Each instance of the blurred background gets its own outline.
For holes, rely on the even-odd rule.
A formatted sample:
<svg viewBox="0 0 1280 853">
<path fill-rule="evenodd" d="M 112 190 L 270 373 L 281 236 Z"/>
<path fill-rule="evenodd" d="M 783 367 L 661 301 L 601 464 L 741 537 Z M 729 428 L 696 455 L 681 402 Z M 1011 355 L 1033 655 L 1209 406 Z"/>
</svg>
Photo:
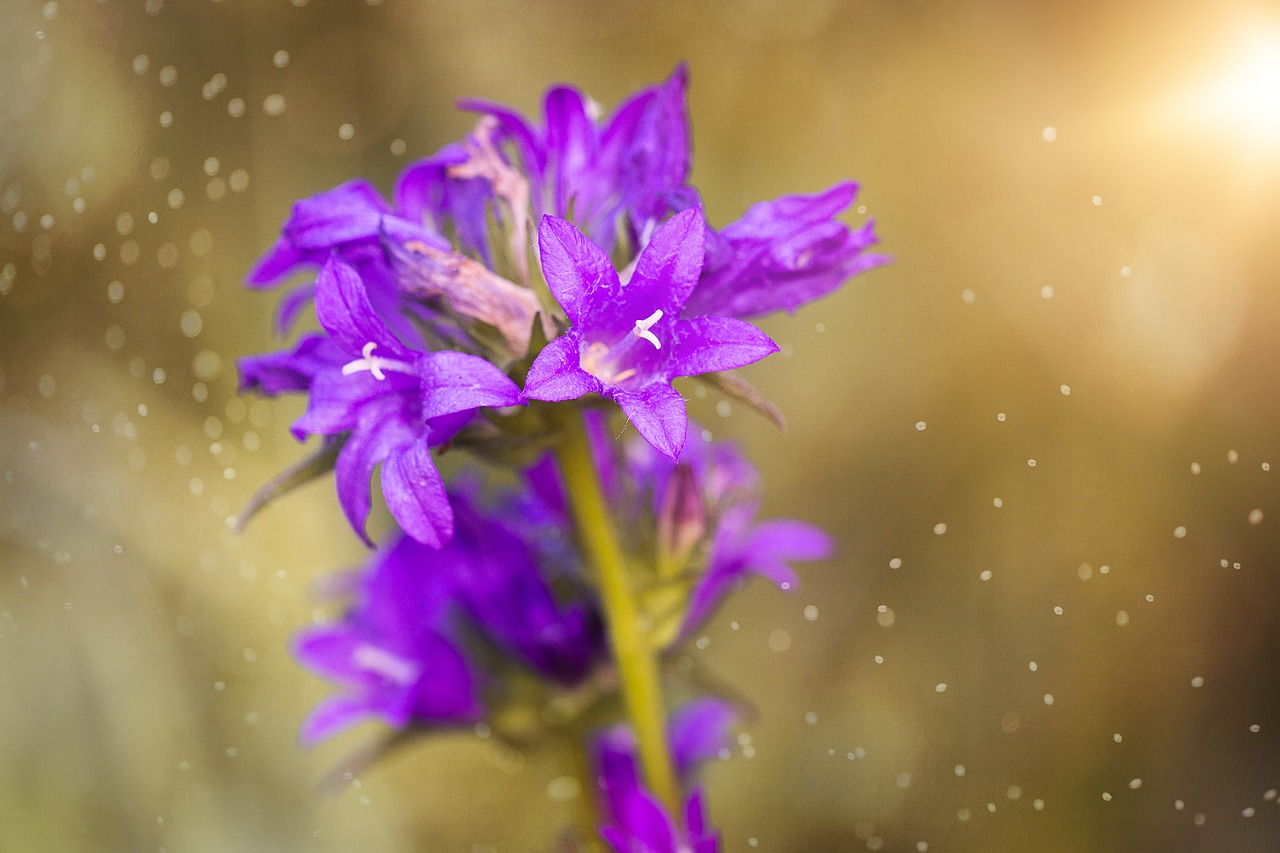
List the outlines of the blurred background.
<svg viewBox="0 0 1280 853">
<path fill-rule="evenodd" d="M 555 766 L 462 734 L 421 741 L 326 792 L 320 781 L 378 731 L 371 725 L 307 753 L 294 740 L 302 716 L 330 688 L 290 662 L 288 638 L 314 616 L 313 580 L 363 558 L 325 478 L 273 505 L 239 537 L 228 523 L 258 486 L 305 451 L 286 432 L 302 403 L 238 398 L 235 359 L 272 348 L 274 297 L 242 290 L 243 273 L 272 242 L 293 201 L 361 175 L 388 191 L 399 169 L 471 129 L 455 98 L 488 97 L 538 116 L 544 88 L 569 80 L 607 106 L 689 60 L 696 182 L 714 225 L 730 223 L 752 202 L 854 178 L 864 185 L 852 224 L 872 216 L 894 261 L 822 302 L 763 323 L 784 351 L 746 374 L 789 415 L 788 432 L 711 396 L 690 403 L 716 437 L 737 437 L 765 471 L 768 514 L 808 518 L 839 537 L 838 557 L 806 568 L 791 594 L 756 585 L 728 604 L 690 652 L 757 704 L 730 761 L 707 768 L 710 808 L 728 851 L 1274 851 L 1280 841 L 1279 603 L 1280 347 L 1280 9 L 1257 1 L 1024 4 L 1013 0 L 658 3 L 237 0 L 0 0 L 0 620 L 0 849 L 19 851 L 542 851 L 571 819 Z"/>
</svg>

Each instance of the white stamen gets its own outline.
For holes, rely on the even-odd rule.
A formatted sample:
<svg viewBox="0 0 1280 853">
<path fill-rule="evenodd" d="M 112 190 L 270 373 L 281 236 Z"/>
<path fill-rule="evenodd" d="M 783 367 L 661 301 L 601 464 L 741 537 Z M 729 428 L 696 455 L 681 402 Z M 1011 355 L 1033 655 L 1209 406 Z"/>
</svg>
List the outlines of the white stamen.
<svg viewBox="0 0 1280 853">
<path fill-rule="evenodd" d="M 382 358 L 371 355 L 378 345 L 371 341 L 366 343 L 362 349 L 362 358 L 350 362 L 343 366 L 342 371 L 343 375 L 350 375 L 367 369 L 377 381 L 386 380 L 385 370 L 412 375 L 416 372 L 412 364 L 393 359 Z"/>
<path fill-rule="evenodd" d="M 353 654 L 353 662 L 363 670 L 373 673 L 398 684 L 405 685 L 412 683 L 419 675 L 419 667 L 412 662 L 380 647 L 362 643 L 355 648 Z"/>
<path fill-rule="evenodd" d="M 663 317 L 664 313 L 661 309 L 657 309 L 647 318 L 635 321 L 635 331 L 638 336 L 649 342 L 657 349 L 661 350 L 661 342 L 649 329 Z"/>
</svg>

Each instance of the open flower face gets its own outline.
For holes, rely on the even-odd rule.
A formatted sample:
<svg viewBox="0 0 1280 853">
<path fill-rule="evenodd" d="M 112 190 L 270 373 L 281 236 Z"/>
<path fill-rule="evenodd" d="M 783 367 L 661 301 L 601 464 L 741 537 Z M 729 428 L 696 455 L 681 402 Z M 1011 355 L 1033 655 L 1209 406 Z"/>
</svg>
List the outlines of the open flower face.
<svg viewBox="0 0 1280 853">
<path fill-rule="evenodd" d="M 525 398 L 552 401 L 571 400 L 593 392 L 616 401 L 641 434 L 660 452 L 675 459 L 683 446 L 688 425 L 684 401 L 671 385 L 672 378 L 742 367 L 778 350 L 764 333 L 744 321 L 723 317 L 682 318 L 682 311 L 703 266 L 705 225 L 700 208 L 680 212 L 658 229 L 640 255 L 630 280 L 624 285 L 605 253 L 565 220 L 545 215 L 538 234 L 544 276 L 573 327 L 542 350 L 532 366 L 525 386 Z"/>
</svg>

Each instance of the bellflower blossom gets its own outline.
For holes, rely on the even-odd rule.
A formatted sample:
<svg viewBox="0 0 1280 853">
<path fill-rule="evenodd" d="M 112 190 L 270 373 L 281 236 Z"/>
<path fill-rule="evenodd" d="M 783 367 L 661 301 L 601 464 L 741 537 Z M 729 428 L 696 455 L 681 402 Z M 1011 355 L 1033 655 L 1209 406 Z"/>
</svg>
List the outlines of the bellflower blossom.
<svg viewBox="0 0 1280 853">
<path fill-rule="evenodd" d="M 426 570 L 431 551 L 407 536 L 377 554 L 368 570 L 360 578 L 356 604 L 340 623 L 313 627 L 301 633 L 295 643 L 295 654 L 301 663 L 342 686 L 344 691 L 322 702 L 307 718 L 300 735 L 304 743 L 315 744 L 364 719 L 377 718 L 398 729 L 413 723 L 424 726 L 463 725 L 478 720 L 482 709 L 477 690 L 477 676 L 458 644 L 449 636 L 452 601 L 444 574 Z"/>
<path fill-rule="evenodd" d="M 877 242 L 873 220 L 853 231 L 834 217 L 853 203 L 859 185 L 846 181 L 818 194 L 787 196 L 753 205 L 742 218 L 708 237 L 705 267 L 685 307 L 688 315 L 716 314 L 738 317 L 755 317 L 781 310 L 793 312 L 802 305 L 829 294 L 854 275 L 889 262 L 890 257 L 865 251 Z"/>
<path fill-rule="evenodd" d="M 671 385 L 672 378 L 742 367 L 778 350 L 777 345 L 756 327 L 733 318 L 705 316 L 686 319 L 681 314 L 703 264 L 705 226 L 699 208 L 675 215 L 658 229 L 641 253 L 629 281 L 624 285 L 606 255 L 565 220 L 545 215 L 538 233 L 543 270 L 550 289 L 573 326 L 543 349 L 530 368 L 524 393 L 529 400 L 564 401 L 595 393 L 615 400 L 643 437 L 663 454 L 676 459 L 684 443 L 688 423 L 684 401 Z"/>
<path fill-rule="evenodd" d="M 683 63 L 661 84 L 641 90 L 621 104 L 608 119 L 598 124 L 599 106 L 573 87 L 556 86 L 547 93 L 544 105 L 545 123 L 541 129 L 507 106 L 480 100 L 463 100 L 463 107 L 495 117 L 500 131 L 495 143 L 511 142 L 531 187 L 532 216 L 536 219 L 547 213 L 569 219 L 606 253 L 612 252 L 620 225 L 624 227 L 632 245 L 639 245 L 644 234 L 671 212 L 698 204 L 696 192 L 686 184 L 690 165 L 689 132 L 685 99 L 688 75 Z"/>
<path fill-rule="evenodd" d="M 308 411 L 294 424 L 294 434 L 348 435 L 336 461 L 335 472 L 341 505 L 353 526 L 362 536 L 370 506 L 369 481 L 375 466 L 382 465 L 382 492 L 393 515 L 405 531 L 426 544 L 441 545 L 452 534 L 452 515 L 442 480 L 431 457 L 431 448 L 447 442 L 481 407 L 519 404 L 519 390 L 498 368 L 481 358 L 460 352 L 423 353 L 407 348 L 382 321 L 371 305 L 362 281 L 353 268 L 332 258 L 317 278 L 316 307 L 320 323 L 347 358 L 341 368 L 318 371 L 310 383 Z"/>
<path fill-rule="evenodd" d="M 676 820 L 642 784 L 636 763 L 633 738 L 626 728 L 615 728 L 597 737 L 594 750 L 598 771 L 597 781 L 605 802 L 606 821 L 599 832 L 617 853 L 715 853 L 719 850 L 718 836 L 707 824 L 701 791 L 695 789 L 686 799 L 682 820 Z M 668 734 L 679 777 L 686 785 L 698 765 L 714 757 L 729 746 L 729 729 L 737 717 L 733 709 L 721 700 L 705 696 L 677 710 L 668 725 Z"/>
<path fill-rule="evenodd" d="M 568 687 L 582 682 L 605 653 L 599 613 L 584 585 L 571 585 L 577 590 L 567 602 L 551 586 L 552 572 L 537 561 L 534 545 L 499 512 L 485 511 L 476 505 L 476 497 L 467 489 L 450 493 L 457 523 L 455 537 L 438 549 L 403 535 L 375 554 L 367 567 L 355 576 L 357 600 L 340 622 L 307 629 L 296 640 L 296 653 L 303 664 L 346 688 L 317 707 L 303 727 L 302 739 L 311 744 L 365 718 L 376 717 L 394 727 L 466 724 L 479 719 L 487 702 L 502 701 L 499 672 L 510 658 L 539 676 Z M 693 752 L 715 734 L 709 732 L 728 711 L 706 710 L 688 720 L 683 738 Z M 499 653 L 484 656 L 476 640 Z"/>
</svg>

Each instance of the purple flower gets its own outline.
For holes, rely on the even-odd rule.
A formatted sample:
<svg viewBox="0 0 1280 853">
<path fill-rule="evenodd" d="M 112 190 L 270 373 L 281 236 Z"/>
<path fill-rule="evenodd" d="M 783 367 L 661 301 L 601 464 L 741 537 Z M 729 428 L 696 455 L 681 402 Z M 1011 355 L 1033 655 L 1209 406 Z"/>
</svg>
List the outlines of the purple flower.
<svg viewBox="0 0 1280 853">
<path fill-rule="evenodd" d="M 358 273 L 343 262 L 331 258 L 317 278 L 316 309 L 321 324 L 349 360 L 340 368 L 320 371 L 311 379 L 308 410 L 292 427 L 298 436 L 349 434 L 337 458 L 335 471 L 340 501 L 351 524 L 362 536 L 370 507 L 369 482 L 375 466 L 382 465 L 382 491 L 393 516 L 407 533 L 422 542 L 438 547 L 452 536 L 452 513 L 430 449 L 447 441 L 483 406 L 498 407 L 520 403 L 519 390 L 497 367 L 478 357 L 456 352 L 422 353 L 406 347 L 375 314 Z"/>
<path fill-rule="evenodd" d="M 595 755 L 607 822 L 600 829 L 601 834 L 617 853 L 716 853 L 719 847 L 717 834 L 707 825 L 701 791 L 696 789 L 686 800 L 682 824 L 673 818 L 640 781 L 632 735 L 626 728 L 618 727 L 599 735 L 595 744 Z M 729 728 L 737 717 L 732 708 L 722 700 L 708 697 L 693 701 L 675 712 L 668 726 L 668 734 L 676 767 L 682 783 L 686 783 L 699 764 L 716 755 L 728 746 Z"/>
<path fill-rule="evenodd" d="M 401 335 L 411 340 L 416 338 L 416 330 L 403 318 L 395 276 L 382 248 L 383 240 L 449 250 L 448 241 L 401 214 L 385 202 L 375 187 L 363 180 L 353 180 L 330 190 L 296 202 L 277 242 L 253 267 L 246 280 L 249 287 L 259 289 L 274 286 L 298 268 L 322 266 L 334 255 L 357 269 L 368 289 L 370 300 L 383 318 Z M 282 332 L 290 327 L 312 294 L 311 286 L 305 284 L 289 293 L 282 301 L 277 316 L 277 326 Z"/>
<path fill-rule="evenodd" d="M 447 573 L 454 596 L 483 634 L 507 655 L 516 658 L 540 675 L 567 686 L 580 682 L 605 651 L 603 628 L 595 606 L 576 579 L 566 578 L 560 566 L 561 587 L 577 588 L 576 600 L 562 606 L 552 591 L 549 567 L 537 561 L 540 555 L 535 543 L 548 532 L 527 530 L 501 512 L 480 512 L 472 496 L 455 490 L 452 494 L 455 518 L 455 537 L 434 557 L 442 572 Z"/>
<path fill-rule="evenodd" d="M 500 132 L 497 143 L 511 142 L 531 185 L 534 216 L 549 214 L 571 218 L 583 233 L 608 253 L 613 249 L 621 216 L 633 245 L 638 245 L 642 236 L 670 212 L 697 204 L 697 194 L 686 184 L 691 158 L 685 99 L 687 68 L 680 64 L 666 82 L 642 90 L 623 102 L 607 120 L 597 124 L 598 107 L 575 88 L 562 86 L 551 89 L 545 97 L 545 126 L 539 129 L 514 110 L 499 104 L 476 100 L 464 101 L 461 106 L 496 117 Z"/>
<path fill-rule="evenodd" d="M 300 735 L 304 743 L 313 744 L 367 718 L 378 718 L 392 726 L 465 724 L 477 720 L 481 712 L 474 675 L 460 648 L 448 637 L 448 619 L 451 602 L 445 574 L 430 570 L 432 551 L 409 537 L 403 537 L 393 546 L 378 553 L 363 576 L 355 606 L 339 624 L 316 626 L 301 633 L 295 643 L 295 653 L 302 664 L 342 686 L 344 691 L 318 704 L 304 723 Z"/>
<path fill-rule="evenodd" d="M 819 194 L 787 196 L 753 205 L 743 217 L 709 238 L 705 267 L 685 309 L 686 316 L 713 315 L 752 317 L 783 309 L 793 313 L 799 306 L 829 294 L 854 275 L 889 262 L 890 257 L 865 251 L 877 242 L 873 220 L 853 232 L 834 217 L 852 204 L 859 185 L 844 181 Z"/>
<path fill-rule="evenodd" d="M 705 226 L 699 208 L 678 213 L 659 228 L 640 255 L 629 281 L 624 285 L 604 252 L 563 219 L 545 215 L 539 230 L 542 265 L 550 289 L 573 326 L 543 349 L 530 368 L 525 389 L 525 398 L 561 402 L 594 393 L 616 400 L 638 431 L 654 447 L 674 460 L 684 445 L 687 426 L 686 404 L 671 385 L 672 378 L 730 369 L 746 365 L 778 350 L 773 341 L 749 323 L 726 317 L 682 317 L 683 308 L 702 268 Z"/>
<path fill-rule="evenodd" d="M 684 616 L 681 637 L 686 639 L 696 630 L 727 593 L 753 575 L 764 576 L 784 590 L 794 588 L 797 578 L 788 563 L 792 561 L 825 559 L 832 553 L 833 543 L 829 536 L 814 526 L 792 519 L 775 519 L 756 524 L 752 523 L 759 503 L 751 501 L 732 506 L 720 516 L 707 564 L 694 589 Z"/>
</svg>

